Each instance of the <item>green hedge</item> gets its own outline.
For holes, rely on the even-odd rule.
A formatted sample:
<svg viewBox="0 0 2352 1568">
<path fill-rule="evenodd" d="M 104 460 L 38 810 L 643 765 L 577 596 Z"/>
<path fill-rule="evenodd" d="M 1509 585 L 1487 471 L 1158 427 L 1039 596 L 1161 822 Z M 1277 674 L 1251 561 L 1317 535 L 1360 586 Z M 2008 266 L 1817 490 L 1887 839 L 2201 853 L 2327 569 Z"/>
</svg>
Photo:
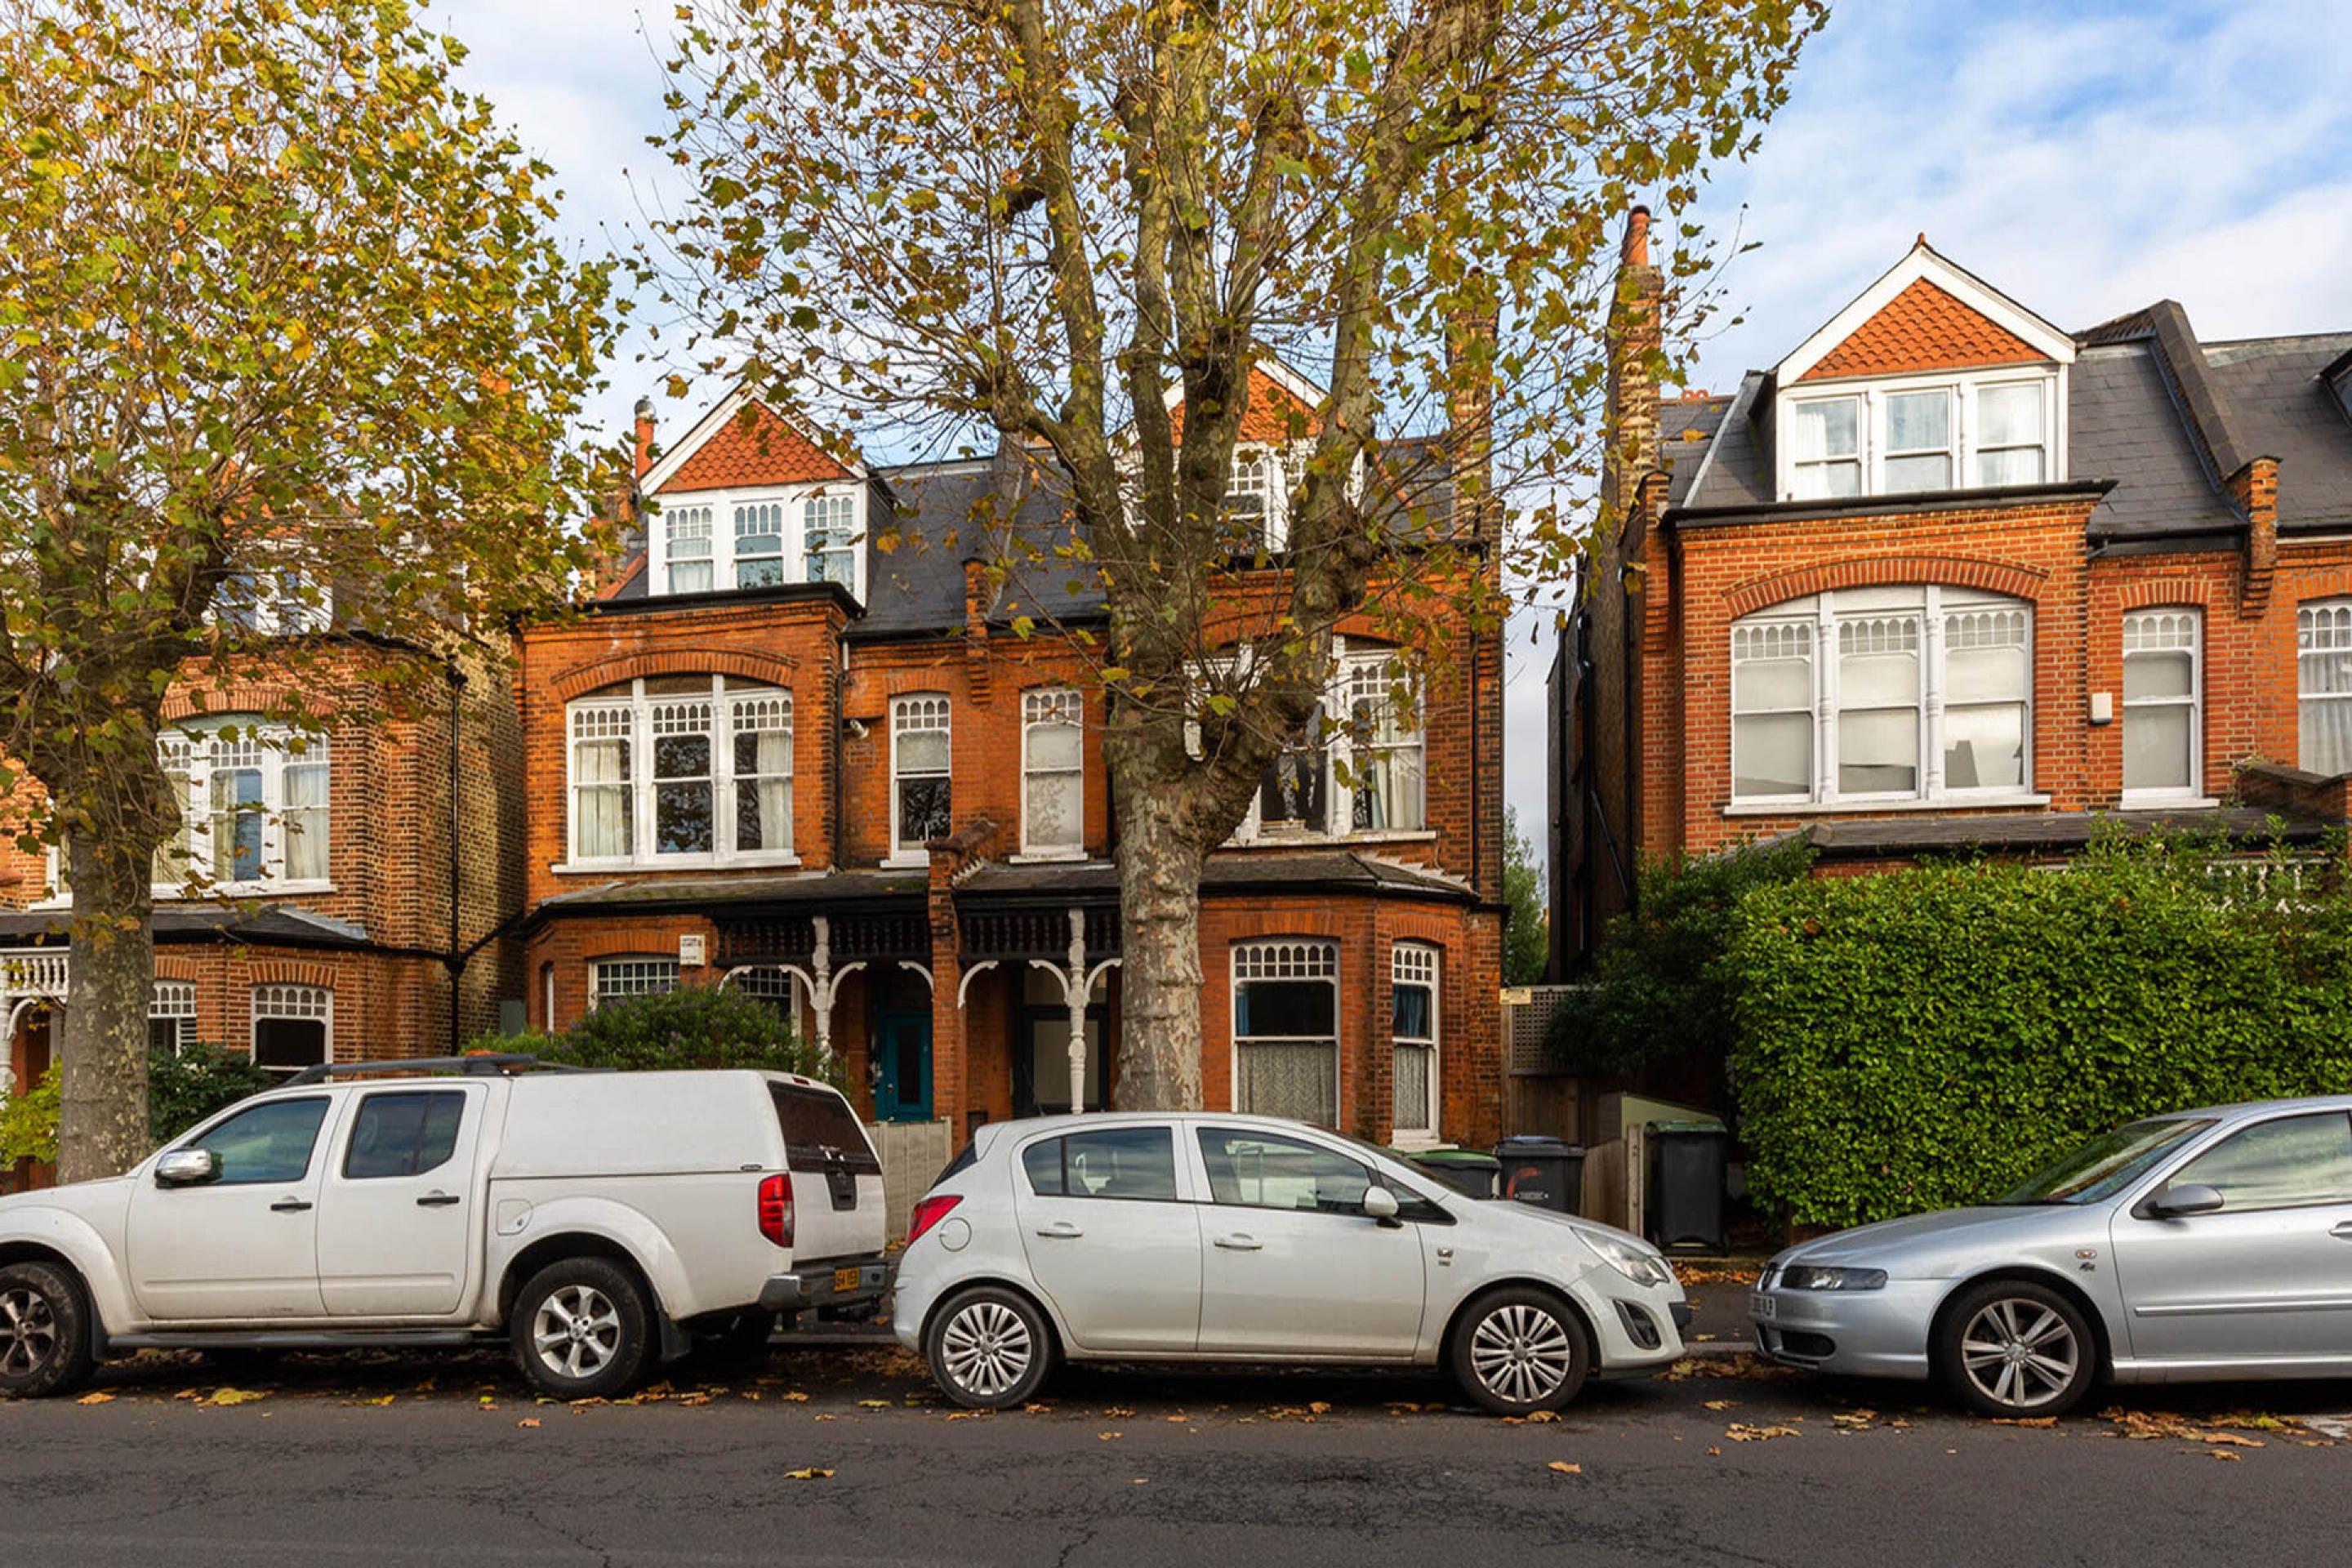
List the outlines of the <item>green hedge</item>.
<svg viewBox="0 0 2352 1568">
<path fill-rule="evenodd" d="M 1843 1226 L 1984 1199 L 2000 1192 L 2088 1135 L 2133 1118 L 2191 1105 L 2352 1089 L 2352 914 L 2338 861 L 2281 908 L 2282 876 L 2262 892 L 2240 877 L 2216 875 L 2207 851 L 2190 844 L 2098 845 L 2063 871 L 1991 862 L 1755 886 L 1739 899 L 1721 968 L 1736 1017 L 1731 1068 L 1752 1194 L 1802 1223 Z"/>
<path fill-rule="evenodd" d="M 815 1045 L 799 1038 L 774 1005 L 738 989 L 691 985 L 598 1007 L 562 1036 L 488 1036 L 473 1042 L 467 1049 L 527 1052 L 549 1060 L 584 1067 L 628 1070 L 747 1068 L 792 1072 L 843 1085 L 838 1061 L 821 1063 Z"/>
</svg>

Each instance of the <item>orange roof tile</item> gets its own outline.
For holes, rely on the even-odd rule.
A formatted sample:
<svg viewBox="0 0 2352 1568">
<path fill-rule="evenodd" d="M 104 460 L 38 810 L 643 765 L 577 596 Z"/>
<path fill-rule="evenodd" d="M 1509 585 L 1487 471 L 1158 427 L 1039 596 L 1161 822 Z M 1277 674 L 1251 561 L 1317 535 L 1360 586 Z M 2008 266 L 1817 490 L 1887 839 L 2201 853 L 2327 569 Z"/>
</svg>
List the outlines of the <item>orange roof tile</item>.
<svg viewBox="0 0 2352 1568">
<path fill-rule="evenodd" d="M 1293 417 L 1297 419 L 1297 436 L 1312 436 L 1319 428 L 1313 409 L 1261 368 L 1254 365 L 1250 370 L 1248 401 L 1242 418 L 1238 439 L 1244 442 L 1285 444 L 1294 438 Z M 1173 438 L 1181 445 L 1185 410 L 1181 403 L 1170 410 Z"/>
<path fill-rule="evenodd" d="M 667 492 L 793 483 L 849 478 L 849 470 L 804 435 L 757 400 L 750 400 L 685 459 L 660 489 Z"/>
<path fill-rule="evenodd" d="M 1801 381 L 1859 375 L 1890 374 L 1979 366 L 2045 362 L 2045 354 L 1933 283 L 1922 278 L 1911 283 L 1800 377 Z"/>
</svg>

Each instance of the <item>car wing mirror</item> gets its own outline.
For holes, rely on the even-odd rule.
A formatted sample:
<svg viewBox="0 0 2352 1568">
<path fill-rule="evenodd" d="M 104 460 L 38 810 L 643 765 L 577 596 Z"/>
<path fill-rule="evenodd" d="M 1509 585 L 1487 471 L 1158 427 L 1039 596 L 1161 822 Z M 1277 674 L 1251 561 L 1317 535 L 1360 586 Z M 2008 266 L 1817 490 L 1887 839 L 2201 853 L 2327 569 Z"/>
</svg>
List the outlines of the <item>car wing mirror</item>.
<svg viewBox="0 0 2352 1568">
<path fill-rule="evenodd" d="M 1396 1225 L 1400 1208 L 1399 1201 L 1388 1189 L 1374 1184 L 1367 1189 L 1360 1202 L 1361 1212 L 1366 1215 L 1384 1225 Z"/>
<path fill-rule="evenodd" d="M 154 1174 L 157 1184 L 165 1187 L 181 1187 L 203 1184 L 216 1180 L 221 1173 L 218 1154 L 210 1149 L 194 1148 L 170 1151 L 160 1157 L 155 1167 Z"/>
<path fill-rule="evenodd" d="M 2193 1184 L 2166 1189 L 2149 1205 L 2151 1214 L 2162 1218 L 2174 1218 L 2216 1212 L 2224 1208 L 2224 1198 L 2221 1193 L 2210 1185 Z"/>
</svg>

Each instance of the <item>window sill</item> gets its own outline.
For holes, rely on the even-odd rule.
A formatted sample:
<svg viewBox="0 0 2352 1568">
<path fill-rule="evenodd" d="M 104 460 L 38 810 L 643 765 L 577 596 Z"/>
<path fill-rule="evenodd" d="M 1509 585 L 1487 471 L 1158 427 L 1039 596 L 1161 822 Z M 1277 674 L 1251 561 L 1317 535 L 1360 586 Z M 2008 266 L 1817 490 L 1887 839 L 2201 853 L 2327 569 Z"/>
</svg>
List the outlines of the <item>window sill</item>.
<svg viewBox="0 0 2352 1568">
<path fill-rule="evenodd" d="M 1927 798 L 1913 797 L 1827 802 L 1796 801 L 1735 802 L 1721 808 L 1724 816 L 1789 816 L 1873 813 L 1917 813 L 1997 808 L 2041 807 L 2050 805 L 2051 795 L 2035 792 L 2005 792 L 1977 795 L 1951 795 Z"/>
<path fill-rule="evenodd" d="M 1008 864 L 1080 864 L 1087 862 L 1091 858 L 1083 848 L 1068 850 L 1020 852 L 1008 858 Z"/>
<path fill-rule="evenodd" d="M 1434 1132 L 1392 1131 L 1391 1147 L 1397 1150 L 1421 1152 L 1443 1146 L 1443 1139 Z"/>
<path fill-rule="evenodd" d="M 898 852 L 885 858 L 878 864 L 881 869 L 928 869 L 930 857 L 926 849 L 911 852 Z"/>
<path fill-rule="evenodd" d="M 2119 796 L 2118 810 L 2194 810 L 2213 808 L 2221 805 L 2218 798 L 2200 795 L 2172 792 L 2137 793 L 2126 791 Z"/>
<path fill-rule="evenodd" d="M 1253 837 L 1232 837 L 1217 847 L 1223 849 L 1276 849 L 1307 847 L 1326 847 L 1402 843 L 1433 843 L 1438 836 L 1434 829 L 1370 831 L 1344 834 L 1291 834 L 1262 835 Z"/>
<path fill-rule="evenodd" d="M 273 881 L 216 884 L 206 889 L 192 894 L 180 888 L 158 889 L 154 895 L 159 900 L 180 901 L 207 901 L 222 898 L 248 899 L 299 895 L 331 894 L 337 891 L 337 885 L 329 879 L 310 879 L 299 881 Z"/>
<path fill-rule="evenodd" d="M 547 869 L 553 875 L 608 875 L 615 873 L 727 869 L 791 869 L 802 864 L 796 855 L 726 856 L 697 855 L 663 858 L 658 860 L 621 859 L 603 860 L 575 860 L 551 864 Z"/>
</svg>

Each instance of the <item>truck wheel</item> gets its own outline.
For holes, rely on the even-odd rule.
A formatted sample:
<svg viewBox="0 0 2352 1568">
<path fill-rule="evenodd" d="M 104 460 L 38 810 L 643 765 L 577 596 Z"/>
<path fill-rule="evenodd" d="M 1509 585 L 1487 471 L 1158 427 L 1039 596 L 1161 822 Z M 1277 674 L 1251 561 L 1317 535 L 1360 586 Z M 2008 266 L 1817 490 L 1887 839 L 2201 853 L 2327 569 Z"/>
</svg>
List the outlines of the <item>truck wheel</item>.
<svg viewBox="0 0 2352 1568">
<path fill-rule="evenodd" d="M 517 1297 L 510 1322 L 510 1335 L 522 1372 L 534 1388 L 549 1397 L 569 1401 L 614 1395 L 634 1384 L 642 1373 L 652 1349 L 651 1315 L 643 1289 L 630 1273 L 606 1258 L 582 1257 L 554 1262 L 532 1276 Z"/>
<path fill-rule="evenodd" d="M 984 1285 L 959 1294 L 935 1311 L 926 1340 L 927 1361 L 936 1383 L 953 1403 L 971 1408 L 1016 1409 L 1034 1396 L 1052 1372 L 1055 1349 L 1052 1331 L 1036 1308 L 1018 1292 Z"/>
<path fill-rule="evenodd" d="M 1557 1297 L 1532 1288 L 1514 1287 L 1495 1290 L 1473 1303 L 1457 1324 L 1449 1352 L 1456 1381 L 1473 1401 L 1496 1415 L 1523 1416 L 1537 1411 L 1556 1411 L 1575 1399 L 1589 1373 L 1591 1356 L 1581 1322 Z"/>
<path fill-rule="evenodd" d="M 91 1313 L 71 1273 L 48 1263 L 28 1262 L 0 1268 L 0 1395 L 39 1397 L 69 1394 L 86 1383 L 95 1367 Z"/>
</svg>

